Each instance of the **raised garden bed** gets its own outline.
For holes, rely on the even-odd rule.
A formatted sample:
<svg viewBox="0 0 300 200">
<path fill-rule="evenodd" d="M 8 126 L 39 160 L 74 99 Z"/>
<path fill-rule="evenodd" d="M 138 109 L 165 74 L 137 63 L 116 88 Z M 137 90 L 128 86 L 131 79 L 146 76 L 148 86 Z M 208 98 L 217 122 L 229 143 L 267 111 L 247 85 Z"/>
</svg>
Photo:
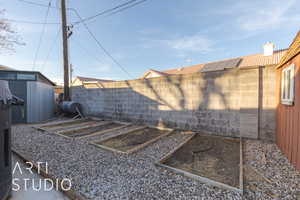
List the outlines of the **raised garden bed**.
<svg viewBox="0 0 300 200">
<path fill-rule="evenodd" d="M 77 128 L 85 126 L 93 125 L 102 121 L 104 120 L 95 120 L 87 118 L 83 118 L 85 119 L 80 119 L 72 120 L 74 119 L 61 121 L 59 122 L 49 123 L 39 126 L 33 126 L 33 128 L 35 128 L 39 130 L 51 132 L 56 132 L 71 129 Z"/>
<path fill-rule="evenodd" d="M 243 191 L 242 168 L 242 162 L 241 143 L 240 139 L 228 138 L 216 136 L 211 136 L 199 134 L 195 134 L 176 149 L 168 154 L 156 164 L 162 167 L 168 168 L 174 172 L 182 174 L 206 183 L 240 192 Z"/>
<path fill-rule="evenodd" d="M 80 138 L 102 133 L 113 130 L 118 128 L 122 128 L 128 125 L 112 122 L 103 122 L 89 126 L 82 127 L 74 129 L 64 131 L 56 132 L 58 134 L 67 137 L 76 138 Z"/>
<path fill-rule="evenodd" d="M 87 121 L 85 121 L 77 123 L 66 125 L 62 125 L 58 127 L 50 128 L 47 129 L 47 131 L 52 132 L 56 132 L 70 129 L 74 129 L 87 126 L 91 126 L 96 124 L 102 121 L 89 120 Z"/>
<path fill-rule="evenodd" d="M 140 129 L 132 131 L 127 132 L 123 134 L 111 137 L 101 141 L 92 142 L 92 144 L 96 145 L 98 147 L 115 152 L 122 153 L 132 153 L 146 146 L 171 133 L 173 130 L 167 129 L 169 130 L 162 130 L 155 128 L 145 127 Z"/>
<path fill-rule="evenodd" d="M 85 118 L 83 119 L 77 119 L 73 120 L 73 119 L 61 121 L 59 122 L 49 123 L 39 126 L 39 128 L 45 129 L 49 129 L 63 127 L 70 126 L 76 124 L 84 123 L 92 120 L 89 120 L 91 119 Z"/>
</svg>

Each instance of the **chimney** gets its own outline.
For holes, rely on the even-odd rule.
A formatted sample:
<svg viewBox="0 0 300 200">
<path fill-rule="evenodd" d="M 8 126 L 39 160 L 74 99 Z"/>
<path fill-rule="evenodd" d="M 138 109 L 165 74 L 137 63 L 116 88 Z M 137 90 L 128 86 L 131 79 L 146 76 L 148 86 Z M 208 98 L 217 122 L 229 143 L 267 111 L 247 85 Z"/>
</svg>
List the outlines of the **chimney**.
<svg viewBox="0 0 300 200">
<path fill-rule="evenodd" d="M 269 56 L 273 55 L 273 54 L 275 47 L 274 43 L 268 42 L 265 44 L 264 44 L 263 48 L 264 52 L 264 56 Z"/>
</svg>

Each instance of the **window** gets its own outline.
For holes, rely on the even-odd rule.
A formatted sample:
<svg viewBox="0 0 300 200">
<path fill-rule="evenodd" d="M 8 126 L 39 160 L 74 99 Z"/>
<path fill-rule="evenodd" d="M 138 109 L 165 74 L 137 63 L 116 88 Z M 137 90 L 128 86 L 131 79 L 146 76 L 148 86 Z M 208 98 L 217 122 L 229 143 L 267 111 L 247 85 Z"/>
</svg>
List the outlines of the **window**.
<svg viewBox="0 0 300 200">
<path fill-rule="evenodd" d="M 20 80 L 36 80 L 36 78 L 35 74 L 17 74 L 17 79 Z"/>
<path fill-rule="evenodd" d="M 0 72 L 0 79 L 7 80 L 14 80 L 15 78 L 15 74 L 13 73 Z"/>
<path fill-rule="evenodd" d="M 283 69 L 281 77 L 281 103 L 287 105 L 293 105 L 294 101 L 294 77 L 295 65 L 293 64 L 288 67 L 284 69 Z"/>
</svg>

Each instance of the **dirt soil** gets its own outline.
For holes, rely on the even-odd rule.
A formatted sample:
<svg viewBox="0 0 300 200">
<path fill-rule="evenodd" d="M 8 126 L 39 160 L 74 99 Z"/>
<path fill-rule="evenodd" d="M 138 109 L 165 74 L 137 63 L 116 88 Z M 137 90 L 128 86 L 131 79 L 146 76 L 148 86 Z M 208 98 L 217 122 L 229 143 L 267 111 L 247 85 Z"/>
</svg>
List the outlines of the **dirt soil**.
<svg viewBox="0 0 300 200">
<path fill-rule="evenodd" d="M 108 140 L 102 142 L 98 142 L 97 144 L 109 147 L 121 151 L 126 152 L 155 138 L 167 133 L 168 131 L 161 130 L 153 128 L 147 128 L 140 130 L 128 133 L 129 134 L 120 135 L 112 138 Z"/>
<path fill-rule="evenodd" d="M 74 131 L 70 133 L 62 134 L 70 137 L 79 137 L 88 135 L 98 132 L 103 131 L 109 129 L 111 129 L 123 126 L 123 124 L 120 124 L 112 122 L 112 123 L 100 125 L 99 126 L 87 128 L 83 130 L 80 130 Z"/>
<path fill-rule="evenodd" d="M 215 181 L 223 183 L 235 187 L 239 187 L 239 176 L 240 152 L 240 148 L 239 139 L 224 138 L 213 136 L 204 136 L 199 134 L 195 136 L 178 150 L 169 158 L 163 163 L 172 167 L 187 171 L 193 174 L 208 178 Z"/>
</svg>

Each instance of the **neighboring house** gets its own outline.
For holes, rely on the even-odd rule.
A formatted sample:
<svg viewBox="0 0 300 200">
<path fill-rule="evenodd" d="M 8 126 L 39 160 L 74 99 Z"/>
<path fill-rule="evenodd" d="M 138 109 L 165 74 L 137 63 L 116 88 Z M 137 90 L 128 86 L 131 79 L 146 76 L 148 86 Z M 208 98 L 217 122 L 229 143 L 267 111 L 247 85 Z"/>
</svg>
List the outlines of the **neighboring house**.
<svg viewBox="0 0 300 200">
<path fill-rule="evenodd" d="M 157 77 L 170 75 L 167 73 L 162 72 L 155 70 L 151 69 L 147 71 L 143 76 L 143 78 L 152 78 Z"/>
<path fill-rule="evenodd" d="M 64 93 L 64 86 L 62 85 L 56 85 L 54 88 L 55 94 L 58 95 L 62 93 Z"/>
<path fill-rule="evenodd" d="M 103 87 L 102 83 L 105 82 L 111 82 L 114 80 L 108 80 L 102 79 L 92 78 L 77 76 L 72 82 L 71 86 L 83 86 L 87 88 L 101 88 Z"/>
<path fill-rule="evenodd" d="M 277 110 L 277 144 L 293 165 L 300 171 L 300 30 L 292 43 L 289 48 L 285 56 L 281 59 L 280 63 L 277 67 Z"/>
<path fill-rule="evenodd" d="M 200 72 L 214 71 L 223 70 L 227 68 L 232 68 L 236 67 L 241 68 L 246 68 L 256 66 L 262 66 L 277 65 L 282 57 L 287 51 L 287 49 L 278 50 L 274 50 L 274 43 L 266 43 L 264 46 L 264 52 L 259 54 L 255 54 L 246 56 L 242 56 L 237 58 L 233 58 L 219 61 L 200 64 L 184 67 L 179 68 L 160 71 L 154 70 L 152 69 L 145 72 L 142 78 L 151 78 L 155 77 L 175 75 L 182 74 L 189 74 L 193 73 Z"/>
<path fill-rule="evenodd" d="M 47 120 L 53 117 L 55 104 L 54 97 L 54 88 L 55 84 L 39 72 L 27 71 L 22 71 L 14 70 L 10 68 L 1 66 L 0 73 L 0 80 L 5 80 L 9 82 L 9 86 L 12 94 L 24 100 L 24 106 L 12 106 L 12 123 L 28 123 L 39 122 Z"/>
<path fill-rule="evenodd" d="M 2 65 L 0 65 L 0 71 L 3 70 L 15 70 L 15 69 Z"/>
</svg>

